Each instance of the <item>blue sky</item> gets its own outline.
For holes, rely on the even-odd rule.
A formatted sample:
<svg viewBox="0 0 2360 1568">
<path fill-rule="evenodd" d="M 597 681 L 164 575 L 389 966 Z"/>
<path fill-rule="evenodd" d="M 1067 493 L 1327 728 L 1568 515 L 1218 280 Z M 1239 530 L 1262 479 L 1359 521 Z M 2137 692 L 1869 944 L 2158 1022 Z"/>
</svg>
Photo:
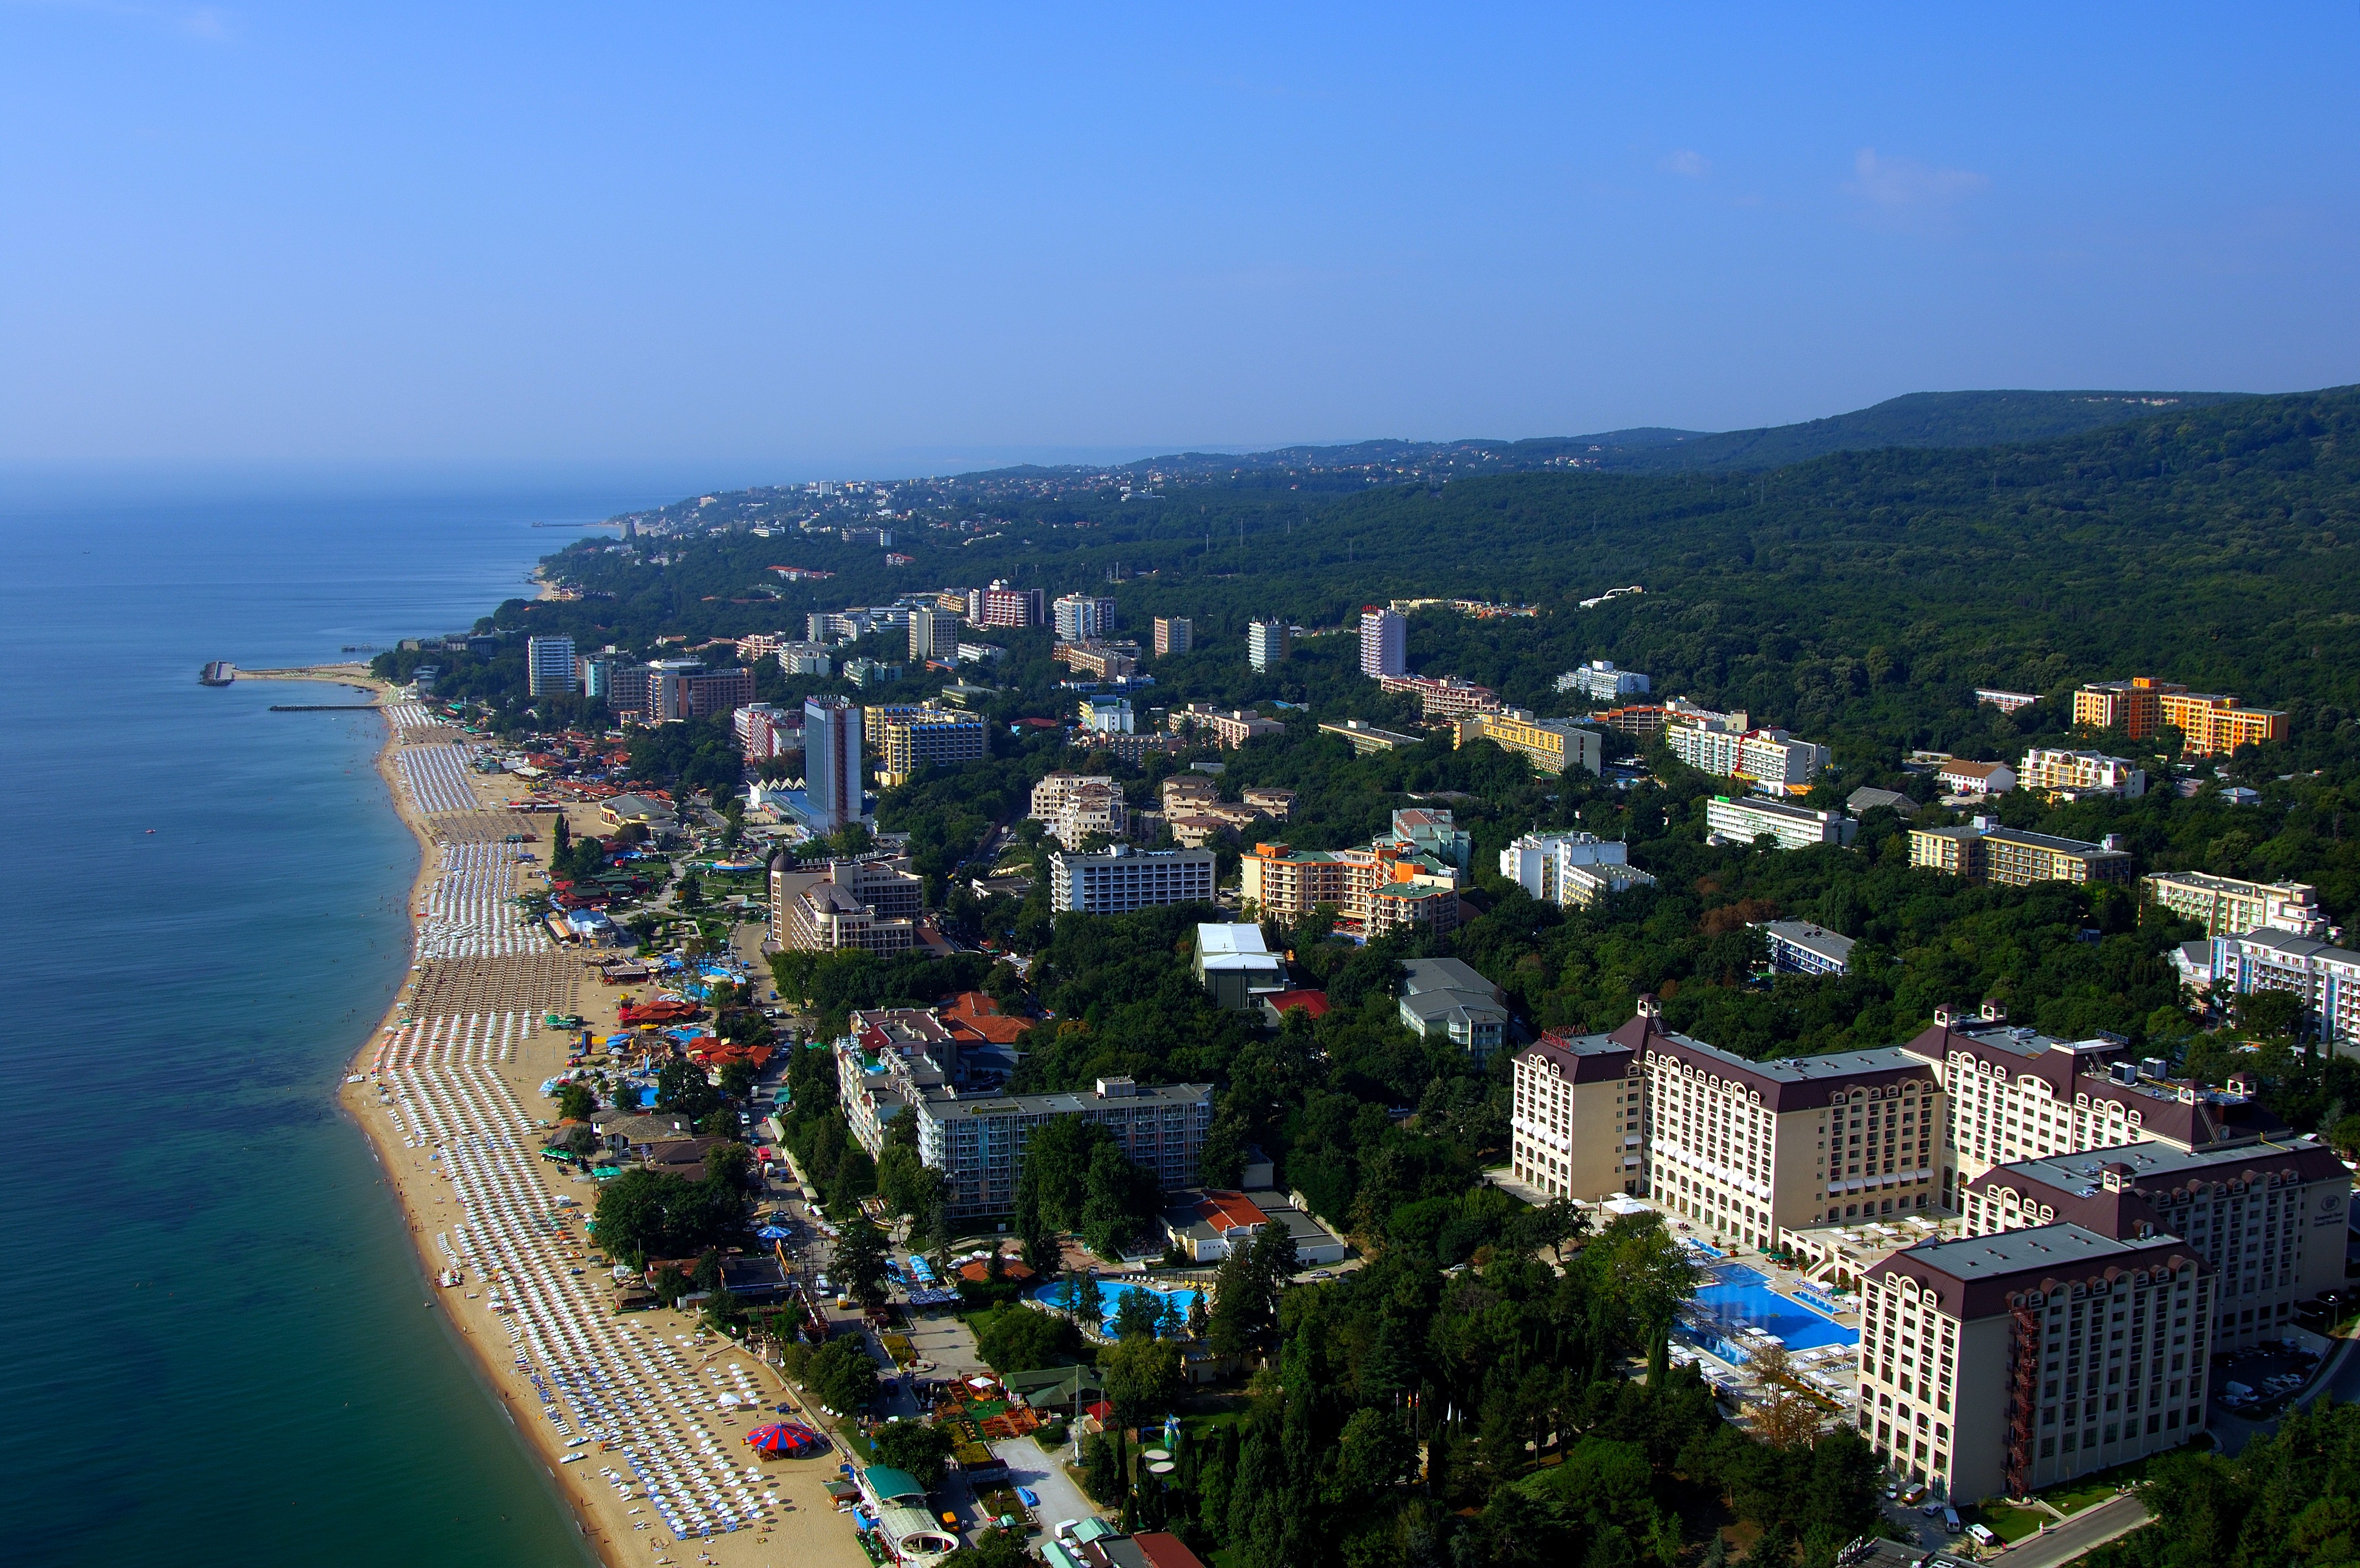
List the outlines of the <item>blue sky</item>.
<svg viewBox="0 0 2360 1568">
<path fill-rule="evenodd" d="M 1657 423 L 1713 430 L 1814 418 L 1911 390 L 1978 387 L 2289 389 L 2358 381 L 2360 8 L 2338 7 L 1493 8 L 986 8 L 191 5 L 0 1 L 0 463 L 712 463 L 734 479 L 1065 452 L 1394 437 L 1524 436 Z"/>
</svg>

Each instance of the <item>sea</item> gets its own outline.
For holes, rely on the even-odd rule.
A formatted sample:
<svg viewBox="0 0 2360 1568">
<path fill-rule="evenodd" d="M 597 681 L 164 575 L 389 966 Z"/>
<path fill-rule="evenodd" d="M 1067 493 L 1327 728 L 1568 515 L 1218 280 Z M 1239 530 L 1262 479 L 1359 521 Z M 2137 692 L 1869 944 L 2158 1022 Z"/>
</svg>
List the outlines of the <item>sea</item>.
<svg viewBox="0 0 2360 1568">
<path fill-rule="evenodd" d="M 0 485 L 0 800 L 9 841 L 0 943 L 12 966 L 0 1036 L 5 1322 L 0 1326 L 0 1476 L 16 1498 L 0 1558 L 21 1564 L 570 1565 L 594 1562 L 547 1475 L 464 1357 L 430 1289 L 368 1144 L 334 1099 L 344 1068 L 393 999 L 409 966 L 406 900 L 419 856 L 373 766 L 385 722 L 374 713 L 269 713 L 273 702 L 339 700 L 336 689 L 268 681 L 200 688 L 199 666 L 216 658 L 258 669 L 337 659 L 342 648 L 464 628 L 505 598 L 528 595 L 530 566 L 613 512 L 694 493 L 694 476 L 602 481 L 190 480 L 48 475 Z"/>
</svg>

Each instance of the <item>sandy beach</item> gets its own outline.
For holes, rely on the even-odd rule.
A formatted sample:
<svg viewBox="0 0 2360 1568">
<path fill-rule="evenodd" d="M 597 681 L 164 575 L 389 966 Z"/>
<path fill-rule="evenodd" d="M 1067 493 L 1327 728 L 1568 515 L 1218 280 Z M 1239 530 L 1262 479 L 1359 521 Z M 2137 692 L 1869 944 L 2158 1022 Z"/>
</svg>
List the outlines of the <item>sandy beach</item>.
<svg viewBox="0 0 2360 1568">
<path fill-rule="evenodd" d="M 510 811 L 519 781 L 466 770 L 457 734 L 350 664 L 238 674 L 238 679 L 290 679 L 346 684 L 370 693 L 389 719 L 378 764 L 399 811 L 421 841 L 421 869 L 412 889 L 413 964 L 401 997 L 355 1055 L 339 1098 L 370 1141 L 415 1238 L 426 1306 L 443 1313 L 569 1504 L 584 1534 L 606 1564 L 791 1563 L 866 1568 L 869 1559 L 823 1489 L 842 1454 L 794 1461 L 755 1455 L 741 1436 L 784 1405 L 825 1431 L 770 1367 L 674 1312 L 614 1313 L 583 1233 L 595 1186 L 539 1156 L 541 1125 L 554 1116 L 539 1085 L 564 1067 L 566 1034 L 541 1027 L 544 1012 L 579 1012 L 599 1035 L 615 1030 L 617 996 L 585 973 L 581 955 L 521 920 L 510 899 L 545 884 L 552 814 Z M 572 807 L 576 833 L 598 827 L 589 808 Z M 462 1278 L 454 1288 L 435 1283 L 452 1269 Z"/>
</svg>

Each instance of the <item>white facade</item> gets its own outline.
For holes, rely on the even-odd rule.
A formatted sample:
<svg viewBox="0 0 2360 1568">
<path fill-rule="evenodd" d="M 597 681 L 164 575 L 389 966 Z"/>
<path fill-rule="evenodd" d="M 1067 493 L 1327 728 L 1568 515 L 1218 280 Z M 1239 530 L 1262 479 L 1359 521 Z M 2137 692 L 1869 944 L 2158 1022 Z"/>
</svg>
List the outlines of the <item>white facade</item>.
<svg viewBox="0 0 2360 1568">
<path fill-rule="evenodd" d="M 1363 610 L 1360 625 L 1360 668 L 1362 674 L 1373 678 L 1406 674 L 1406 618 L 1393 611 L 1371 606 Z"/>
<path fill-rule="evenodd" d="M 840 698 L 815 696 L 806 699 L 804 715 L 805 792 L 814 831 L 831 832 L 860 818 L 863 805 L 862 733 L 861 711 Z"/>
<path fill-rule="evenodd" d="M 529 694 L 535 697 L 549 694 L 570 693 L 580 689 L 576 676 L 575 646 L 572 637 L 531 637 L 528 641 Z"/>
<path fill-rule="evenodd" d="M 1290 644 L 1290 626 L 1283 620 L 1258 620 L 1250 624 L 1248 630 L 1248 651 L 1250 666 L 1256 670 L 1268 670 L 1286 659 Z"/>
<path fill-rule="evenodd" d="M 1116 623 L 1115 602 L 1111 597 L 1078 594 L 1063 595 L 1053 603 L 1054 634 L 1061 641 L 1082 641 L 1102 639 L 1110 634 Z"/>
<path fill-rule="evenodd" d="M 1568 872 L 1577 867 L 1627 866 L 1627 844 L 1619 841 L 1604 841 L 1584 831 L 1523 834 L 1500 853 L 1500 875 L 1519 884 L 1533 898 L 1561 904 L 1574 901 L 1566 896 Z"/>
<path fill-rule="evenodd" d="M 1121 791 L 1109 776 L 1087 776 L 1054 771 L 1034 785 L 1030 800 L 1030 817 L 1043 822 L 1062 845 L 1076 850 L 1094 833 L 1120 839 L 1128 830 L 1128 816 Z"/>
<path fill-rule="evenodd" d="M 2215 987 L 2224 982 L 2239 995 L 2267 990 L 2288 991 L 2300 997 L 2311 1018 L 2329 1040 L 2360 1040 L 2360 953 L 2283 931 L 2260 930 L 2212 939 L 2212 972 Z"/>
<path fill-rule="evenodd" d="M 2148 782 L 2147 773 L 2129 760 L 2092 751 L 2034 748 L 2026 752 L 2016 776 L 2022 787 L 2037 790 L 2114 795 L 2132 800 L 2145 794 Z"/>
<path fill-rule="evenodd" d="M 911 611 L 908 638 L 908 656 L 913 660 L 956 660 L 962 618 L 952 611 L 920 607 Z"/>
<path fill-rule="evenodd" d="M 1084 728 L 1092 732 L 1105 734 L 1134 734 L 1135 717 L 1132 706 L 1128 699 L 1106 696 L 1090 696 L 1083 699 L 1078 706 L 1078 713 Z"/>
<path fill-rule="evenodd" d="M 1781 850 L 1806 848 L 1824 844 L 1845 844 L 1852 842 L 1858 825 L 1839 811 L 1812 810 L 1773 800 L 1716 797 L 1706 803 L 1706 822 L 1709 836 L 1737 844 L 1752 844 L 1758 836 L 1769 833 Z"/>
<path fill-rule="evenodd" d="M 1054 911 L 1110 914 L 1186 902 L 1209 902 L 1214 897 L 1217 856 L 1213 850 L 1142 850 L 1120 846 L 1093 854 L 1064 854 L 1052 856 L 1052 902 Z"/>
<path fill-rule="evenodd" d="M 1612 660 L 1599 659 L 1557 677 L 1554 689 L 1561 692 L 1576 692 L 1594 702 L 1611 703 L 1624 697 L 1647 694 L 1651 688 L 1650 676 L 1637 671 L 1618 670 Z"/>
</svg>

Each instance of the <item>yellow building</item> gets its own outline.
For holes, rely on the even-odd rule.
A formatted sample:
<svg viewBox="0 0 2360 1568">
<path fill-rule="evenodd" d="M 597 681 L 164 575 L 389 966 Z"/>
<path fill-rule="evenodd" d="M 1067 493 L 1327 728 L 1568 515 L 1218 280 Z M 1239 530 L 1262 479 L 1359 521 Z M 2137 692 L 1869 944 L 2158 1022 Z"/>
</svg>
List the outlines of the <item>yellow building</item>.
<svg viewBox="0 0 2360 1568">
<path fill-rule="evenodd" d="M 2132 740 L 2150 737 L 2167 726 L 2182 733 L 2184 753 L 2190 756 L 2225 755 L 2240 745 L 2285 740 L 2289 726 L 2284 711 L 2244 708 L 2234 695 L 2191 692 L 2186 686 L 2139 677 L 2125 681 L 2088 683 L 2074 694 L 2073 721 L 2077 726 L 2118 730 Z"/>
<path fill-rule="evenodd" d="M 2006 886 L 2025 886 L 2042 881 L 2129 883 L 2132 879 L 2133 856 L 2118 844 L 2118 834 L 2099 844 L 2006 828 L 1956 827 L 1910 830 L 1910 863 L 1972 880 Z"/>
<path fill-rule="evenodd" d="M 882 720 L 880 782 L 889 788 L 904 782 L 923 766 L 948 765 L 984 759 L 989 754 L 987 724 L 980 715 L 945 710 L 922 710 L 892 713 Z"/>
<path fill-rule="evenodd" d="M 2165 721 L 2160 700 L 2167 694 L 2185 693 L 2187 687 L 2155 681 L 2147 676 L 2129 680 L 2088 683 L 2075 692 L 2072 717 L 2075 726 L 2119 730 L 2130 739 L 2151 736 Z"/>
<path fill-rule="evenodd" d="M 2288 715 L 2281 710 L 2244 709 L 2234 696 L 2181 691 L 2165 694 L 2160 701 L 2163 723 L 2182 731 L 2184 756 L 2226 755 L 2241 745 L 2285 740 L 2289 732 Z"/>
<path fill-rule="evenodd" d="M 1546 773 L 1563 773 L 1575 765 L 1594 774 L 1602 771 L 1602 738 L 1600 731 L 1561 720 L 1536 719 L 1524 710 L 1465 713 L 1455 721 L 1455 746 L 1462 747 L 1476 739 L 1488 739 L 1506 749 L 1524 756 Z"/>
</svg>

